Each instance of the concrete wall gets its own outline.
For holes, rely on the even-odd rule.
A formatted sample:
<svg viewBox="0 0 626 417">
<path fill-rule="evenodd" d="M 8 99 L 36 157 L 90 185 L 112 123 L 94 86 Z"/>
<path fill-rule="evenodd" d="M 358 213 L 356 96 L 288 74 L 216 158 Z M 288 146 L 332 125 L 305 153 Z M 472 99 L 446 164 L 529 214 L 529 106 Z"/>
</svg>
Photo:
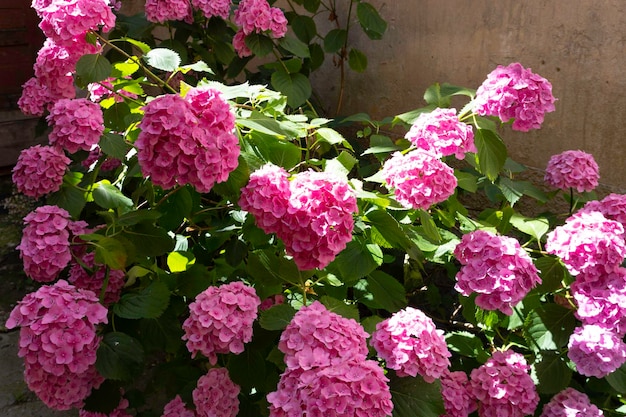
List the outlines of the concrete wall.
<svg viewBox="0 0 626 417">
<path fill-rule="evenodd" d="M 388 31 L 381 41 L 369 41 L 356 26 L 351 41 L 365 52 L 369 59 L 369 69 L 363 75 L 349 72 L 342 114 L 366 112 L 378 117 L 397 114 L 423 106 L 423 91 L 434 82 L 445 82 L 475 88 L 480 85 L 488 73 L 498 65 L 517 61 L 548 79 L 552 83 L 554 95 L 558 98 L 555 112 L 548 114 L 541 130 L 528 133 L 511 132 L 508 126 L 501 131 L 513 158 L 532 167 L 543 169 L 551 155 L 571 148 L 593 153 L 600 167 L 601 182 L 618 190 L 626 190 L 626 148 L 623 121 L 626 114 L 626 78 L 623 74 L 626 66 L 626 2 L 619 0 L 592 1 L 540 0 L 370 0 L 389 23 Z M 330 108 L 334 108 L 339 79 L 336 69 L 329 66 L 315 77 L 315 84 Z"/>
</svg>

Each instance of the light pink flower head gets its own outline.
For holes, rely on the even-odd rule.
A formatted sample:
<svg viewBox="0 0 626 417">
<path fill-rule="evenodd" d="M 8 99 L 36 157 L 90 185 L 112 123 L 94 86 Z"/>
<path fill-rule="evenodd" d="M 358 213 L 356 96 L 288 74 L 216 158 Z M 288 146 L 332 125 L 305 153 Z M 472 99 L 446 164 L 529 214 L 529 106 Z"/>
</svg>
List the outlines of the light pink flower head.
<svg viewBox="0 0 626 417">
<path fill-rule="evenodd" d="M 624 240 L 624 227 L 618 222 L 606 219 L 600 212 L 579 212 L 567 219 L 565 224 L 557 227 L 547 235 L 546 251 L 559 257 L 572 275 L 576 275 L 591 268 L 597 268 L 605 272 L 614 271 L 622 262 L 626 254 L 626 244 Z"/>
<path fill-rule="evenodd" d="M 487 362 L 471 372 L 470 379 L 470 385 L 471 395 L 478 400 L 478 412 L 481 417 L 521 417 L 533 414 L 539 402 L 539 397 L 536 391 L 536 387 L 529 374 L 530 368 L 523 356 L 510 350 L 494 352 Z"/>
<path fill-rule="evenodd" d="M 80 98 L 81 99 L 62 99 L 56 102 L 47 117 L 47 121 L 53 127 L 49 137 L 50 144 L 66 150 L 70 153 L 75 153 L 80 150 L 88 151 L 98 143 L 104 131 L 104 120 L 102 110 L 99 105 L 88 100 Z"/>
<path fill-rule="evenodd" d="M 462 265 L 456 276 L 457 283 L 454 288 L 466 297 L 476 292 L 476 304 L 480 307 L 487 310 L 499 310 L 508 315 L 513 314 L 512 307 L 521 301 L 531 289 L 541 282 L 537 269 L 529 256 L 521 247 L 515 238 L 500 236 L 484 230 L 477 230 L 464 235 L 453 253 Z"/>
<path fill-rule="evenodd" d="M 399 377 L 421 375 L 425 381 L 430 383 L 442 376 L 450 365 L 449 357 L 451 356 L 443 336 L 443 331 L 436 328 L 432 320 L 421 311 L 410 306 L 400 311 L 395 313 L 389 318 L 378 324 L 370 342 L 377 352 L 379 357 L 385 361 L 387 368 L 394 369 Z"/>
<path fill-rule="evenodd" d="M 460 121 L 458 117 L 455 109 L 437 108 L 431 112 L 420 114 L 405 136 L 412 144 L 419 148 L 433 153 L 438 156 L 455 155 L 457 159 L 463 159 L 466 152 L 477 152 L 474 142 L 474 134 L 471 126 Z"/>
<path fill-rule="evenodd" d="M 599 417 L 604 416 L 603 412 L 590 402 L 589 397 L 585 394 L 578 391 L 573 388 L 568 387 L 552 397 L 548 403 L 544 405 L 542 413 L 539 417 Z"/>
<path fill-rule="evenodd" d="M 611 373 L 623 365 L 626 361 L 626 345 L 620 336 L 611 330 L 594 324 L 589 324 L 576 328 L 570 337 L 568 347 L 568 356 L 576 366 L 578 373 L 587 376 L 594 376 L 598 378 L 602 378 Z"/>
<path fill-rule="evenodd" d="M 552 93 L 552 85 L 544 78 L 523 67 L 520 63 L 513 63 L 507 66 L 499 66 L 489 74 L 487 78 L 477 90 L 474 105 L 474 111 L 480 115 L 496 116 L 504 123 L 514 118 L 512 129 L 525 132 L 534 129 L 539 129 L 543 122 L 545 113 L 555 111 L 555 99 Z"/>
<path fill-rule="evenodd" d="M 146 0 L 144 9 L 147 21 L 158 23 L 163 23 L 170 20 L 175 21 L 180 21 L 189 19 L 192 15 L 192 9 L 189 0 Z"/>
<path fill-rule="evenodd" d="M 278 349 L 285 354 L 285 362 L 288 368 L 300 368 L 305 370 L 321 366 L 333 366 L 350 358 L 365 360 L 368 353 L 366 342 L 367 334 L 359 323 L 352 319 L 348 319 L 329 311 L 319 301 L 315 301 L 311 305 L 303 307 L 297 312 L 281 335 Z"/>
<path fill-rule="evenodd" d="M 453 194 L 457 185 L 457 180 L 454 174 L 454 170 L 433 154 L 423 150 L 415 150 L 404 155 L 397 152 L 383 164 L 382 175 L 388 187 L 392 188 L 398 202 L 407 208 L 418 209 L 427 209 L 434 204 L 442 202 Z"/>
<path fill-rule="evenodd" d="M 580 192 L 587 192 L 592 190 L 598 186 L 599 174 L 599 168 L 592 155 L 578 150 L 569 150 L 557 155 L 553 155 L 548 162 L 544 179 L 547 185 L 557 189 L 566 190 L 573 188 Z"/>
<path fill-rule="evenodd" d="M 22 93 L 17 104 L 20 109 L 25 115 L 42 116 L 47 109 L 47 108 L 53 101 L 47 87 L 40 82 L 38 78 L 32 77 L 22 85 Z"/>
<path fill-rule="evenodd" d="M 240 392 L 240 387 L 233 382 L 230 378 L 226 368 L 211 368 L 207 373 L 198 379 L 197 386 L 192 393 L 194 404 L 196 408 L 196 413 L 198 417 L 236 417 L 239 411 L 239 401 L 238 396 Z"/>
<path fill-rule="evenodd" d="M 189 305 L 190 315 L 183 323 L 183 329 L 185 333 L 182 338 L 186 343 L 187 349 L 191 352 L 193 357 L 200 353 L 207 357 L 213 366 L 217 363 L 217 353 L 230 353 L 239 354 L 243 352 L 245 343 L 251 342 L 252 336 L 252 326 L 258 315 L 258 308 L 261 302 L 254 289 L 240 282 L 233 282 L 216 287 L 211 286 L 197 296 L 194 302 Z"/>
<path fill-rule="evenodd" d="M 232 0 L 191 0 L 191 3 L 194 8 L 201 10 L 205 17 L 209 18 L 214 16 L 218 16 L 224 19 L 228 19 L 230 11 Z"/>
<path fill-rule="evenodd" d="M 477 406 L 476 401 L 472 396 L 468 381 L 468 377 L 466 373 L 462 371 L 455 371 L 453 372 L 445 372 L 441 377 L 441 391 L 444 402 L 446 413 L 443 417 L 467 417 L 471 413 L 476 410 Z"/>
<path fill-rule="evenodd" d="M 16 186 L 18 191 L 30 197 L 37 198 L 59 190 L 62 184 L 64 175 L 71 161 L 61 150 L 50 146 L 35 145 L 29 148 L 22 150 L 12 171 L 12 179 Z"/>
</svg>

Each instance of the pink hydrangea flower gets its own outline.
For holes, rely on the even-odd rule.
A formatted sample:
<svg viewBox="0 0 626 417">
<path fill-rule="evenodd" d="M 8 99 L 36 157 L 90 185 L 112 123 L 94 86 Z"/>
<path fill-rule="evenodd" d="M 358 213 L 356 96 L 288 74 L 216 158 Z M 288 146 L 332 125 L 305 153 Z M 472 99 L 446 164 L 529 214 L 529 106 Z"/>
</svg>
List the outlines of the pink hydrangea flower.
<svg viewBox="0 0 626 417">
<path fill-rule="evenodd" d="M 62 184 L 64 175 L 71 161 L 63 152 L 54 147 L 48 146 L 35 145 L 29 148 L 22 150 L 12 171 L 12 180 L 15 184 L 18 191 L 30 197 L 37 198 L 59 190 Z"/>
<path fill-rule="evenodd" d="M 281 9 L 270 6 L 267 0 L 242 0 L 239 4 L 234 16 L 235 24 L 240 27 L 244 34 L 270 32 L 270 36 L 274 38 L 282 38 L 286 34 L 287 28 L 287 21 Z"/>
<path fill-rule="evenodd" d="M 306 370 L 299 368 L 287 368 L 281 376 L 277 390 L 268 394 L 267 399 L 269 403 L 270 417 L 299 417 L 305 416 L 354 417 L 382 417 L 391 415 L 393 408 L 387 379 L 382 370 L 375 361 L 351 359 L 331 366 L 317 367 Z"/>
<path fill-rule="evenodd" d="M 400 311 L 395 313 L 389 318 L 377 324 L 376 329 L 369 344 L 376 349 L 378 356 L 386 362 L 386 367 L 395 370 L 399 377 L 421 375 L 425 381 L 430 383 L 442 376 L 450 365 L 449 357 L 451 356 L 443 336 L 443 331 L 436 328 L 432 320 L 421 311 L 410 306 Z"/>
<path fill-rule="evenodd" d="M 108 0 L 52 0 L 47 6 L 38 9 L 38 13 L 41 18 L 39 26 L 46 36 L 54 40 L 56 43 L 64 45 L 71 45 L 76 38 L 84 38 L 85 34 L 90 31 L 97 31 L 100 27 L 105 32 L 111 30 L 115 25 L 116 18 L 110 5 Z"/>
<path fill-rule="evenodd" d="M 542 413 L 539 417 L 599 417 L 604 416 L 603 412 L 591 403 L 589 397 L 585 394 L 578 391 L 573 388 L 569 387 L 556 394 L 547 404 L 544 405 Z"/>
<path fill-rule="evenodd" d="M 466 296 L 477 292 L 476 303 L 479 307 L 488 310 L 498 310 L 510 316 L 513 312 L 511 308 L 521 301 L 531 289 L 541 282 L 537 269 L 529 256 L 521 247 L 516 239 L 504 236 L 500 236 L 484 230 L 476 230 L 463 236 L 461 241 L 455 249 L 454 254 L 462 265 L 456 276 L 457 282 L 454 289 Z"/>
<path fill-rule="evenodd" d="M 191 0 L 191 3 L 194 8 L 201 10 L 205 17 L 209 18 L 214 16 L 218 16 L 224 19 L 228 19 L 230 11 L 232 0 Z"/>
<path fill-rule="evenodd" d="M 567 219 L 565 224 L 557 227 L 547 234 L 546 251 L 559 257 L 572 275 L 576 275 L 591 268 L 597 268 L 606 272 L 614 271 L 622 262 L 626 254 L 626 244 L 624 240 L 624 228 L 620 223 L 606 219 L 600 212 L 579 212 Z"/>
<path fill-rule="evenodd" d="M 250 56 L 253 54 L 245 42 L 246 35 L 242 30 L 237 31 L 232 40 L 233 46 L 239 57 L 242 58 Z"/>
<path fill-rule="evenodd" d="M 105 155 L 100 147 L 95 147 L 90 151 L 88 155 L 81 163 L 82 166 L 89 169 L 94 164 L 98 161 L 104 156 L 104 162 L 100 166 L 100 171 L 103 172 L 113 171 L 114 170 L 121 166 L 121 162 L 118 158 L 106 157 Z"/>
<path fill-rule="evenodd" d="M 611 193 L 601 200 L 595 200 L 587 202 L 577 213 L 586 212 L 597 211 L 603 214 L 607 219 L 616 221 L 622 224 L 622 226 L 626 227 L 626 195 L 622 194 Z"/>
<path fill-rule="evenodd" d="M 23 261 L 25 273 L 34 280 L 41 282 L 52 282 L 71 260 L 70 242 L 74 234 L 74 226 L 82 226 L 83 222 L 73 222 L 68 212 L 56 206 L 45 205 L 37 208 L 23 219 L 25 225 L 21 241 L 17 248 Z"/>
<path fill-rule="evenodd" d="M 311 305 L 303 307 L 297 312 L 281 335 L 278 346 L 279 350 L 285 354 L 285 362 L 288 368 L 300 368 L 305 370 L 321 366 L 333 366 L 350 358 L 365 360 L 368 353 L 366 342 L 368 335 L 359 323 L 352 319 L 348 319 L 327 310 L 325 306 L 318 301 L 314 301 Z"/>
<path fill-rule="evenodd" d="M 470 379 L 470 387 L 471 395 L 478 400 L 478 412 L 481 417 L 521 417 L 533 414 L 538 404 L 539 400 L 535 385 L 528 372 L 530 368 L 523 356 L 512 351 L 495 351 L 487 362 L 471 372 Z"/>
<path fill-rule="evenodd" d="M 574 188 L 579 192 L 587 192 L 592 190 L 598 186 L 599 174 L 599 168 L 592 155 L 578 150 L 569 150 L 551 157 L 548 163 L 544 180 L 551 187 L 563 190 Z"/>
<path fill-rule="evenodd" d="M 196 408 L 196 413 L 198 417 L 236 417 L 239 410 L 239 401 L 238 396 L 240 391 L 240 387 L 231 381 L 227 369 L 223 368 L 212 368 L 204 375 L 198 379 L 197 386 L 192 393 L 194 404 Z"/>
<path fill-rule="evenodd" d="M 263 311 L 267 310 L 276 305 L 279 305 L 284 304 L 285 300 L 284 296 L 282 294 L 278 294 L 273 296 L 269 297 L 262 301 L 259 307 L 260 310 Z"/>
<path fill-rule="evenodd" d="M 499 66 L 489 74 L 487 78 L 477 90 L 474 105 L 474 111 L 480 115 L 496 116 L 504 123 L 514 118 L 512 129 L 525 132 L 534 129 L 539 129 L 544 120 L 545 113 L 555 111 L 555 99 L 552 93 L 552 85 L 544 78 L 523 67 L 520 63 L 513 63 L 507 66 Z"/>
<path fill-rule="evenodd" d="M 79 410 L 79 417 L 133 417 L 127 410 L 129 406 L 129 401 L 125 398 L 122 397 L 118 405 L 114 410 L 107 414 L 102 413 L 98 412 L 92 412 L 84 410 L 83 409 Z"/>
<path fill-rule="evenodd" d="M 434 204 L 442 202 L 452 195 L 457 185 L 457 180 L 454 174 L 454 170 L 431 153 L 421 150 L 415 150 L 404 155 L 397 152 L 383 164 L 382 175 L 388 187 L 393 188 L 396 199 L 406 208 L 419 209 L 427 209 Z"/>
<path fill-rule="evenodd" d="M 64 149 L 71 153 L 75 153 L 79 150 L 84 150 L 88 151 L 99 142 L 101 136 L 104 131 L 104 122 L 102 110 L 99 105 L 86 99 L 61 99 L 55 103 L 47 117 L 47 122 L 54 127 L 49 135 L 50 144 Z"/>
<path fill-rule="evenodd" d="M 113 304 L 119 300 L 125 283 L 125 272 L 122 270 L 107 269 L 104 265 L 98 264 L 94 260 L 95 254 L 92 252 L 82 255 L 80 263 L 76 262 L 72 263 L 69 273 L 68 281 L 77 287 L 91 291 L 98 295 L 101 293 L 106 278 L 107 285 L 105 292 L 103 303 L 106 306 Z"/>
<path fill-rule="evenodd" d="M 576 328 L 570 337 L 568 347 L 568 356 L 576 366 L 578 373 L 587 376 L 594 376 L 598 378 L 602 378 L 616 370 L 626 362 L 626 345 L 620 336 L 609 329 L 593 324 L 588 324 Z"/>
<path fill-rule="evenodd" d="M 192 15 L 192 11 L 191 6 L 188 0 L 146 0 L 144 9 L 147 21 L 158 23 L 163 23 L 169 20 L 180 21 L 189 19 Z"/>
<path fill-rule="evenodd" d="M 178 394 L 175 398 L 170 401 L 165 405 L 163 413 L 161 417 L 196 417 L 196 415 L 193 411 L 186 408 L 186 405 Z"/>
<path fill-rule="evenodd" d="M 446 413 L 443 417 L 467 417 L 471 413 L 476 410 L 477 406 L 475 399 L 471 395 L 468 381 L 468 377 L 466 373 L 462 371 L 455 371 L 453 372 L 445 372 L 441 377 L 441 391 L 444 402 Z"/>
<path fill-rule="evenodd" d="M 322 269 L 330 263 L 352 238 L 353 222 L 352 214 L 357 211 L 355 194 L 346 181 L 327 173 L 310 171 L 297 174 L 293 180 L 289 182 L 289 176 L 283 168 L 268 164 L 251 174 L 249 183 L 241 190 L 240 207 L 254 215 L 258 226 L 267 233 L 275 233 L 284 243 L 288 254 L 292 256 L 299 269 L 304 270 L 316 268 Z"/>
<path fill-rule="evenodd" d="M 40 287 L 36 292 L 26 295 L 11 312 L 6 324 L 7 328 L 21 327 L 18 356 L 25 359 L 25 379 L 30 389 L 36 393 L 42 401 L 52 408 L 63 410 L 75 407 L 80 407 L 94 386 L 99 386 L 103 381 L 95 369 L 96 353 L 100 339 L 96 332 L 95 326 L 107 322 L 107 309 L 101 305 L 93 292 L 78 289 L 62 279 L 53 285 Z"/>
<path fill-rule="evenodd" d="M 144 107 L 144 116 L 140 124 L 142 131 L 135 143 L 138 153 L 139 164 L 145 176 L 149 176 L 153 183 L 167 189 L 179 184 L 190 184 L 200 192 L 209 192 L 216 182 L 223 182 L 227 180 L 230 173 L 238 166 L 239 142 L 233 131 L 235 122 L 234 115 L 229 105 L 215 89 L 192 89 L 187 94 L 185 99 L 177 95 L 166 95 L 155 98 Z"/>
<path fill-rule="evenodd" d="M 125 97 L 127 98 L 136 99 L 138 95 L 119 87 L 116 91 L 112 83 L 112 81 L 116 79 L 111 77 L 106 80 L 103 80 L 96 83 L 92 83 L 88 84 L 87 89 L 89 93 L 89 100 L 95 102 L 99 102 L 105 98 L 112 97 L 116 103 L 123 102 Z"/>
<path fill-rule="evenodd" d="M 438 156 L 455 155 L 457 159 L 463 159 L 466 152 L 477 152 L 474 142 L 474 134 L 471 126 L 460 121 L 457 115 L 456 109 L 437 108 L 431 112 L 420 114 L 405 136 L 412 144 L 419 148 L 430 152 Z"/>
<path fill-rule="evenodd" d="M 25 115 L 42 116 L 47 109 L 48 105 L 53 102 L 47 87 L 40 82 L 38 78 L 32 77 L 22 85 L 22 93 L 17 104 L 20 109 Z"/>
<path fill-rule="evenodd" d="M 241 282 L 233 282 L 216 287 L 211 286 L 197 296 L 194 302 L 189 305 L 190 315 L 183 323 L 184 334 L 182 339 L 186 341 L 187 349 L 191 352 L 193 357 L 200 353 L 207 357 L 213 366 L 217 363 L 216 353 L 230 353 L 239 354 L 243 352 L 245 343 L 251 342 L 252 336 L 252 326 L 258 315 L 258 308 L 261 302 L 252 287 L 247 286 Z"/>
</svg>

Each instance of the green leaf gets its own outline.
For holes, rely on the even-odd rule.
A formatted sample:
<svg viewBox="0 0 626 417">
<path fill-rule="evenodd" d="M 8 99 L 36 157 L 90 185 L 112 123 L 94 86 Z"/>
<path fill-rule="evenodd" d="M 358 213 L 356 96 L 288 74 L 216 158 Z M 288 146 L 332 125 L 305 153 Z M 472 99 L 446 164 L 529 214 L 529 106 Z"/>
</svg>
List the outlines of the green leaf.
<svg viewBox="0 0 626 417">
<path fill-rule="evenodd" d="M 272 137 L 251 136 L 251 141 L 257 148 L 262 157 L 267 161 L 279 166 L 286 168 L 288 170 L 300 163 L 301 159 L 301 152 L 300 148 L 292 143 Z"/>
<path fill-rule="evenodd" d="M 105 180 L 103 180 L 95 184 L 96 186 L 92 193 L 95 202 L 101 207 L 107 209 L 114 209 L 123 207 L 130 208 L 133 206 L 133 201 L 127 197 L 116 187 Z"/>
<path fill-rule="evenodd" d="M 192 252 L 185 251 L 175 251 L 168 254 L 167 262 L 168 267 L 172 273 L 184 272 L 185 271 L 195 264 L 196 259 Z"/>
<path fill-rule="evenodd" d="M 124 244 L 118 239 L 111 237 L 105 237 L 93 243 L 96 246 L 95 257 L 96 262 L 109 266 L 111 269 L 122 270 L 127 266 L 128 254 Z"/>
<path fill-rule="evenodd" d="M 532 310 L 526 318 L 524 328 L 524 335 L 529 342 L 529 346 L 534 349 L 547 350 L 557 350 L 567 345 L 571 334 L 572 334 L 576 325 L 575 319 L 572 310 L 560 306 L 555 304 L 545 304 L 540 308 Z"/>
<path fill-rule="evenodd" d="M 308 45 L 297 39 L 289 36 L 286 36 L 280 41 L 279 46 L 288 51 L 292 53 L 296 56 L 302 58 L 309 58 L 310 56 Z"/>
<path fill-rule="evenodd" d="M 541 292 L 550 292 L 555 291 L 561 287 L 568 274 L 567 270 L 557 257 L 549 256 L 544 256 L 546 257 L 539 258 L 534 262 L 536 267 L 539 269 L 542 282 L 538 288 Z"/>
<path fill-rule="evenodd" d="M 47 203 L 51 205 L 55 205 L 68 211 L 73 218 L 77 220 L 86 204 L 85 192 L 75 186 L 67 183 L 64 177 L 64 182 L 60 190 L 52 194 L 47 197 Z"/>
<path fill-rule="evenodd" d="M 428 87 L 424 95 L 424 99 L 427 103 L 436 107 L 450 107 L 451 103 L 451 97 L 457 95 L 465 95 L 471 97 L 475 94 L 475 90 L 468 89 L 464 87 L 460 87 L 445 83 L 442 84 L 436 83 Z"/>
<path fill-rule="evenodd" d="M 309 45 L 310 55 L 309 68 L 311 72 L 319 68 L 323 63 L 325 58 L 325 54 L 324 50 L 320 44 L 316 43 L 313 43 Z"/>
<path fill-rule="evenodd" d="M 104 118 L 105 126 L 112 131 L 121 132 L 125 131 L 128 127 L 129 123 L 131 119 L 131 112 L 129 106 L 124 102 L 119 102 L 121 103 L 116 103 L 104 111 Z"/>
<path fill-rule="evenodd" d="M 478 150 L 477 155 L 479 162 L 480 171 L 492 181 L 493 181 L 497 178 L 503 167 L 507 157 L 507 150 L 505 145 L 500 138 L 493 131 L 482 129 L 476 129 L 475 134 L 475 144 Z"/>
<path fill-rule="evenodd" d="M 165 229 L 144 223 L 140 223 L 132 228 L 124 230 L 123 235 L 137 247 L 137 256 L 158 256 L 170 252 L 174 247 L 174 240 Z"/>
<path fill-rule="evenodd" d="M 119 332 L 112 332 L 104 335 L 97 351 L 96 367 L 99 373 L 106 379 L 119 380 L 131 380 L 138 372 L 141 368 L 144 360 L 144 353 L 143 348 L 140 342 L 129 335 Z"/>
<path fill-rule="evenodd" d="M 615 371 L 606 376 L 605 379 L 617 392 L 622 393 L 626 393 L 626 365 L 623 365 Z"/>
<path fill-rule="evenodd" d="M 319 8 L 321 1 L 319 0 L 303 0 L 303 4 L 306 10 L 311 13 L 316 13 Z"/>
<path fill-rule="evenodd" d="M 331 262 L 327 268 L 334 273 L 346 284 L 353 283 L 366 276 L 379 266 L 382 262 L 382 250 L 379 254 L 373 253 L 365 242 L 355 239 L 348 243 L 346 248 Z M 379 246 L 375 245 L 380 252 Z"/>
<path fill-rule="evenodd" d="M 309 80 L 305 75 L 298 73 L 290 74 L 283 70 L 280 70 L 273 73 L 271 77 L 272 86 L 277 90 L 287 96 L 288 105 L 293 108 L 297 108 L 306 102 L 312 94 L 312 88 Z"/>
<path fill-rule="evenodd" d="M 362 156 L 369 154 L 385 154 L 401 150 L 401 148 L 395 144 L 393 142 L 389 137 L 382 135 L 373 134 L 370 138 L 370 147 L 364 151 L 361 155 Z"/>
<path fill-rule="evenodd" d="M 475 334 L 465 331 L 446 332 L 445 337 L 448 347 L 451 351 L 467 357 L 476 358 L 480 363 L 484 362 L 489 358 L 489 354 L 485 350 L 483 341 Z"/>
<path fill-rule="evenodd" d="M 122 296 L 118 303 L 113 305 L 113 312 L 120 317 L 129 319 L 152 318 L 159 318 L 169 305 L 170 291 L 167 285 L 161 281 L 154 281 L 148 286 L 138 291 L 126 293 Z"/>
<path fill-rule="evenodd" d="M 419 250 L 416 245 L 408 236 L 396 219 L 385 210 L 378 209 L 367 212 L 366 218 L 376 230 L 392 247 L 404 250 L 412 259 L 419 259 Z"/>
<path fill-rule="evenodd" d="M 124 160 L 126 155 L 131 147 L 124 141 L 124 139 L 121 135 L 109 132 L 104 134 L 99 141 L 99 145 L 103 152 L 108 156 L 122 160 Z"/>
<path fill-rule="evenodd" d="M 387 23 L 382 18 L 375 7 L 369 3 L 363 2 L 359 2 L 357 5 L 357 18 L 362 28 L 368 37 L 373 40 L 377 40 L 381 39 L 387 28 Z"/>
<path fill-rule="evenodd" d="M 265 358 L 258 350 L 246 349 L 242 354 L 229 356 L 227 367 L 229 375 L 232 381 L 243 389 L 248 392 L 254 388 L 260 388 L 264 386 L 266 381 L 266 365 Z"/>
<path fill-rule="evenodd" d="M 457 170 L 455 170 L 455 176 L 457 179 L 457 183 L 458 187 L 469 192 L 474 193 L 477 191 L 478 187 L 477 180 L 476 176 L 470 173 Z"/>
<path fill-rule="evenodd" d="M 363 72 L 366 70 L 368 63 L 367 56 L 362 52 L 356 48 L 352 48 L 349 53 L 348 58 L 348 62 L 351 69 L 356 72 Z"/>
<path fill-rule="evenodd" d="M 349 305 L 343 301 L 333 297 L 327 296 L 320 297 L 320 301 L 328 310 L 348 319 L 353 319 L 359 322 L 359 314 L 357 306 L 355 304 Z"/>
<path fill-rule="evenodd" d="M 510 223 L 517 229 L 526 234 L 532 236 L 535 240 L 540 241 L 543 236 L 548 232 L 549 228 L 549 223 L 548 219 L 542 217 L 532 218 L 528 218 L 521 215 L 515 212 L 510 219 Z"/>
<path fill-rule="evenodd" d="M 417 210 L 420 219 L 421 229 L 427 239 L 434 243 L 441 243 L 442 241 L 441 235 L 432 217 L 429 213 L 424 210 Z"/>
<path fill-rule="evenodd" d="M 555 351 L 543 351 L 540 355 L 540 360 L 533 365 L 534 372 L 538 381 L 537 388 L 538 392 L 542 394 L 554 394 L 568 387 L 572 376 L 573 372 L 569 367 L 564 357 Z"/>
<path fill-rule="evenodd" d="M 290 23 L 290 25 L 293 31 L 298 38 L 299 39 L 306 44 L 309 44 L 317 35 L 317 30 L 315 22 L 310 16 L 296 15 Z"/>
<path fill-rule="evenodd" d="M 281 138 L 285 138 L 287 134 L 282 128 L 278 121 L 259 112 L 253 112 L 247 117 L 237 119 L 237 124 L 252 130 L 255 130 L 261 133 Z"/>
<path fill-rule="evenodd" d="M 181 63 L 181 59 L 178 53 L 166 48 L 155 48 L 146 53 L 143 57 L 147 64 L 157 69 L 164 71 L 172 72 L 176 70 L 180 67 Z"/>
<path fill-rule="evenodd" d="M 425 382 L 421 376 L 410 378 L 401 378 L 394 375 L 389 375 L 390 380 L 389 385 L 394 406 L 392 417 L 438 417 L 445 414 L 441 392 L 441 387 L 439 381 L 431 383 Z"/>
<path fill-rule="evenodd" d="M 519 191 L 515 186 L 514 182 L 508 178 L 504 177 L 500 177 L 497 185 L 500 190 L 512 208 L 518 200 L 523 196 L 523 192 Z"/>
<path fill-rule="evenodd" d="M 245 37 L 245 43 L 248 48 L 258 57 L 263 57 L 272 52 L 274 45 L 271 39 L 264 35 L 255 33 L 251 33 Z"/>
<path fill-rule="evenodd" d="M 110 63 L 105 57 L 100 54 L 88 54 L 81 57 L 76 64 L 76 74 L 84 84 L 93 83 L 107 79 L 110 75 L 113 68 Z"/>
<path fill-rule="evenodd" d="M 149 45 L 143 42 L 134 39 L 129 37 L 124 37 L 120 39 L 130 43 L 142 51 L 142 53 L 147 54 L 151 49 Z"/>
<path fill-rule="evenodd" d="M 140 328 L 141 340 L 147 351 L 163 351 L 174 354 L 178 351 L 182 343 L 183 331 L 177 317 L 168 311 L 158 318 L 144 319 L 140 320 Z"/>
<path fill-rule="evenodd" d="M 378 303 L 382 308 L 392 313 L 399 311 L 407 305 L 406 294 L 404 287 L 399 281 L 392 276 L 384 272 L 378 270 L 370 273 L 367 279 L 367 288 L 373 296 L 374 301 Z"/>
<path fill-rule="evenodd" d="M 260 314 L 259 323 L 262 328 L 266 330 L 279 330 L 281 331 L 285 329 L 292 319 L 296 312 L 294 308 L 287 304 L 279 304 L 273 306 L 267 310 L 261 312 Z"/>
<path fill-rule="evenodd" d="M 347 31 L 342 29 L 334 29 L 329 31 L 324 39 L 324 50 L 328 53 L 336 53 L 343 48 L 347 41 Z"/>
</svg>

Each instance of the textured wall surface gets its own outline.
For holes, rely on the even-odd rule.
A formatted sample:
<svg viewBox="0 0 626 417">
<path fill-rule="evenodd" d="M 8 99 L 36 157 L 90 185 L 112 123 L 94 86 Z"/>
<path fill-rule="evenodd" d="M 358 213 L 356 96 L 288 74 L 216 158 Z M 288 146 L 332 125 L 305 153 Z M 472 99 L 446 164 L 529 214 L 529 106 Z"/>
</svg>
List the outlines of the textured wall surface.
<svg viewBox="0 0 626 417">
<path fill-rule="evenodd" d="M 551 155 L 571 148 L 593 153 L 600 167 L 601 182 L 618 190 L 626 190 L 626 144 L 624 138 L 623 120 L 626 115 L 626 78 L 623 74 L 626 66 L 626 2 L 619 0 L 594 1 L 538 0 L 446 0 L 370 0 L 380 11 L 389 24 L 387 33 L 381 41 L 369 41 L 357 26 L 351 33 L 351 40 L 368 55 L 369 68 L 363 75 L 348 71 L 343 114 L 366 112 L 378 118 L 401 113 L 422 106 L 424 89 L 435 82 L 445 82 L 475 88 L 479 86 L 489 72 L 499 64 L 505 65 L 517 61 L 548 79 L 558 100 L 555 112 L 548 114 L 542 130 L 526 133 L 512 132 L 508 126 L 501 131 L 514 159 L 529 166 L 543 169 Z M 329 108 L 334 108 L 339 82 L 338 71 L 329 64 L 326 71 L 315 77 L 315 84 Z"/>
</svg>

